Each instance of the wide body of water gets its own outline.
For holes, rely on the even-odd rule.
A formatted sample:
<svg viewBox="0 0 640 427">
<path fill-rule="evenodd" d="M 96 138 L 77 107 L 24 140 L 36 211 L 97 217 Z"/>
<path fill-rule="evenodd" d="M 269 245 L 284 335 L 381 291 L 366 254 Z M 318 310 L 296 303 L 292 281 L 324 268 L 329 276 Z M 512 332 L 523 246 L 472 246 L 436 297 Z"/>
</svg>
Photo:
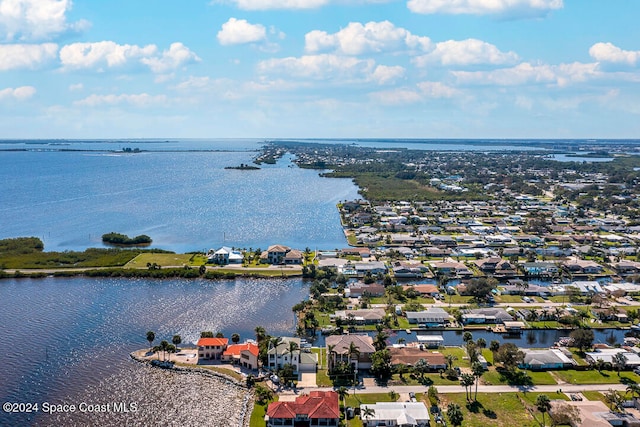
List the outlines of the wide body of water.
<svg viewBox="0 0 640 427">
<path fill-rule="evenodd" d="M 74 403 L 86 402 L 96 404 L 125 401 L 139 405 L 136 418 L 127 418 L 113 413 L 111 418 L 94 418 L 82 414 L 66 415 L 61 419 L 43 414 L 20 415 L 0 413 L 0 425 L 86 425 L 98 422 L 103 425 L 120 425 L 123 420 L 132 425 L 166 425 L 180 419 L 185 420 L 187 425 L 195 425 L 208 418 L 207 425 L 230 425 L 215 416 L 226 405 L 237 404 L 238 399 L 215 398 L 217 393 L 228 394 L 221 381 L 203 377 L 196 381 L 193 376 L 156 372 L 130 359 L 128 353 L 148 346 L 146 331 L 156 331 L 156 344 L 165 339 L 170 342 L 173 334 L 180 334 L 185 346 L 197 341 L 201 331 L 221 331 L 228 337 L 233 333 L 239 333 L 242 340 L 255 337 L 254 328 L 260 324 L 272 335 L 291 335 L 295 329 L 292 305 L 308 297 L 308 284 L 299 279 L 242 279 L 230 281 L 183 280 L 139 280 L 74 278 L 70 279 L 46 278 L 42 279 L 13 279 L 0 281 L 0 338 L 3 346 L 0 359 L 3 374 L 0 383 L 0 397 L 3 402 Z"/>
<path fill-rule="evenodd" d="M 320 178 L 317 171 L 293 168 L 289 157 L 256 171 L 227 170 L 223 167 L 249 163 L 264 141 L 254 140 L 198 140 L 176 141 L 145 140 L 139 141 L 0 141 L 0 237 L 36 236 L 43 239 L 46 250 L 80 250 L 101 245 L 100 236 L 111 231 L 152 236 L 155 247 L 181 252 L 214 248 L 222 245 L 259 248 L 278 243 L 298 248 L 331 249 L 346 245 L 335 204 L 342 200 L 359 197 L 351 180 Z M 253 329 L 260 324 L 273 334 L 292 334 L 295 328 L 291 307 L 308 296 L 308 284 L 299 279 L 241 279 L 230 281 L 139 280 L 72 278 L 0 280 L 0 365 L 3 371 L 0 392 L 3 402 L 74 404 L 135 403 L 139 410 L 133 415 L 37 414 L 20 415 L 0 413 L 0 425 L 109 425 L 204 424 L 218 426 L 237 425 L 237 419 L 224 418 L 221 413 L 239 414 L 240 392 L 215 379 L 153 370 L 129 360 L 129 352 L 147 346 L 146 331 L 155 330 L 158 342 L 179 333 L 185 343 L 194 342 L 203 330 L 239 333 L 243 339 L 253 337 Z M 399 143 L 398 141 L 337 141 L 384 148 L 403 146 L 436 150 L 493 150 L 522 149 L 525 144 L 518 142 L 464 144 L 460 141 Z M 535 338 L 523 336 L 518 343 L 527 346 L 545 346 L 557 339 L 555 331 L 538 331 Z M 461 344 L 461 334 L 445 331 L 446 345 Z M 111 153 L 126 147 L 149 151 L 133 154 Z M 404 335 L 404 331 L 392 337 L 391 342 Z"/>
</svg>

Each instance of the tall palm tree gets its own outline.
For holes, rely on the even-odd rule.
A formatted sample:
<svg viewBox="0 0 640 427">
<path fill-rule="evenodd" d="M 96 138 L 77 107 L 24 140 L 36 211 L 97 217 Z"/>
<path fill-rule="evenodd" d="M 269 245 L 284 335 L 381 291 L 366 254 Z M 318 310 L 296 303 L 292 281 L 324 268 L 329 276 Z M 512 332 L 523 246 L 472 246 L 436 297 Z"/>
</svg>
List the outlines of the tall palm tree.
<svg viewBox="0 0 640 427">
<path fill-rule="evenodd" d="M 181 336 L 176 334 L 172 338 L 172 342 L 175 346 L 176 352 L 178 351 L 178 345 L 181 344 Z"/>
<path fill-rule="evenodd" d="M 480 379 L 484 372 L 484 366 L 479 362 L 474 362 L 471 367 L 472 372 L 475 378 L 475 393 L 474 400 L 477 401 L 478 384 Z"/>
<path fill-rule="evenodd" d="M 336 391 L 338 395 L 340 400 L 342 400 L 343 406 L 343 410 L 346 406 L 346 397 L 348 396 L 349 392 L 347 388 L 343 386 L 340 386 Z"/>
<path fill-rule="evenodd" d="M 266 336 L 266 332 L 265 328 L 261 326 L 257 326 L 254 330 L 254 331 L 256 335 L 256 340 L 258 344 L 258 345 L 264 340 Z"/>
<path fill-rule="evenodd" d="M 299 344 L 294 341 L 289 341 L 289 346 L 287 350 L 287 351 L 290 355 L 290 363 L 293 364 L 294 352 L 299 350 Z M 299 359 L 298 362 L 299 364 Z"/>
<path fill-rule="evenodd" d="M 447 415 L 452 425 L 457 427 L 461 425 L 463 421 L 463 414 L 459 405 L 452 402 L 447 407 Z"/>
<path fill-rule="evenodd" d="M 626 392 L 631 394 L 631 396 L 636 398 L 640 397 L 640 385 L 636 383 L 631 383 L 626 387 Z"/>
<path fill-rule="evenodd" d="M 332 372 L 334 364 L 334 359 L 336 354 L 335 349 L 336 345 L 327 345 L 327 350 L 326 354 L 327 362 L 327 368 L 330 374 Z"/>
<path fill-rule="evenodd" d="M 470 396 L 470 392 L 469 390 L 471 386 L 475 383 L 475 379 L 474 375 L 467 373 L 463 373 L 461 376 L 461 382 L 460 380 L 461 385 L 465 387 L 465 391 L 467 400 L 471 400 Z"/>
<path fill-rule="evenodd" d="M 493 363 L 495 366 L 495 357 L 500 347 L 500 342 L 496 340 L 492 340 L 490 343 L 489 348 L 492 353 L 493 357 Z"/>
<path fill-rule="evenodd" d="M 148 331 L 146 334 L 146 338 L 150 345 L 151 348 L 152 346 L 152 344 L 155 339 L 155 333 L 152 331 Z M 152 347 L 151 349 L 150 347 L 150 351 L 153 351 Z"/>
<path fill-rule="evenodd" d="M 485 339 L 481 337 L 476 340 L 476 345 L 477 347 L 482 349 L 486 348 L 487 344 Z"/>
<path fill-rule="evenodd" d="M 269 341 L 269 346 L 273 346 L 273 347 L 275 351 L 275 366 L 277 370 L 279 368 L 278 357 L 278 347 L 282 342 L 282 337 L 271 337 Z"/>
<path fill-rule="evenodd" d="M 452 369 L 453 367 L 453 363 L 458 359 L 457 356 L 456 356 L 452 354 L 449 354 L 445 356 L 447 364 L 449 369 Z"/>
<path fill-rule="evenodd" d="M 546 413 L 551 409 L 551 405 L 549 397 L 546 395 L 542 394 L 537 396 L 536 401 L 536 406 L 538 410 L 542 413 L 543 422 L 542 424 L 544 427 L 545 423 L 545 413 Z"/>
<path fill-rule="evenodd" d="M 231 341 L 235 344 L 239 343 L 240 339 L 240 335 L 237 333 L 233 333 L 231 337 Z"/>
<path fill-rule="evenodd" d="M 351 342 L 347 351 L 347 354 L 350 361 L 354 359 L 354 355 L 357 362 L 357 358 L 359 357 L 360 353 L 359 347 L 353 342 Z M 356 364 L 357 367 L 357 363 L 356 362 Z"/>
</svg>

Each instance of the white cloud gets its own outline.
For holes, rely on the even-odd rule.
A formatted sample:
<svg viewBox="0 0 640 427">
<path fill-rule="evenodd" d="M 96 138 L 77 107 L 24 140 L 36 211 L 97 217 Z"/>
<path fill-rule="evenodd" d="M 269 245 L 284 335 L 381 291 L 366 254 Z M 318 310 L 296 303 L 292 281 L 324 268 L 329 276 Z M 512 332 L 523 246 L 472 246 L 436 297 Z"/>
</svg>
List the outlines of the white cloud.
<svg viewBox="0 0 640 427">
<path fill-rule="evenodd" d="M 417 84 L 422 94 L 429 98 L 451 98 L 460 94 L 460 91 L 443 83 L 439 82 L 435 82 L 425 81 Z"/>
<path fill-rule="evenodd" d="M 597 68 L 598 63 L 581 63 L 575 62 L 570 64 L 548 65 L 533 65 L 529 63 L 522 63 L 514 67 L 501 69 L 490 71 L 479 71 L 475 72 L 457 71 L 452 72 L 459 82 L 465 84 L 484 84 L 506 86 L 510 86 L 530 84 L 555 84 L 559 86 L 565 86 L 571 83 L 582 82 L 601 75 Z"/>
<path fill-rule="evenodd" d="M 467 39 L 462 41 L 450 40 L 437 43 L 434 49 L 427 54 L 415 58 L 414 61 L 417 66 L 423 67 L 431 63 L 440 63 L 445 66 L 454 65 L 501 64 L 509 64 L 518 61 L 518 55 L 513 52 L 501 52 L 495 45 L 476 39 Z"/>
<path fill-rule="evenodd" d="M 465 14 L 488 15 L 499 15 L 509 17 L 528 17 L 543 16 L 552 10 L 563 8 L 563 0 L 409 0 L 407 6 L 413 13 L 428 14 Z"/>
<path fill-rule="evenodd" d="M 320 55 L 307 55 L 300 57 L 290 57 L 265 60 L 258 63 L 258 71 L 264 73 L 282 73 L 297 77 L 316 79 L 329 79 L 338 77 L 345 78 L 357 78 L 368 77 L 374 68 L 375 62 L 370 59 L 366 60 L 329 54 L 322 54 Z"/>
<path fill-rule="evenodd" d="M 347 27 L 333 34 L 317 30 L 311 31 L 305 35 L 305 50 L 312 53 L 334 49 L 341 53 L 349 55 L 357 55 L 369 52 L 380 52 L 407 48 L 425 50 L 431 45 L 430 38 L 416 36 L 404 28 L 400 28 L 388 21 L 381 22 L 369 22 L 365 24 L 354 22 L 349 23 Z"/>
<path fill-rule="evenodd" d="M 329 0 L 230 0 L 236 4 L 238 8 L 245 10 L 259 10 L 282 9 L 313 9 L 321 7 L 329 3 Z"/>
<path fill-rule="evenodd" d="M 0 90 L 0 100 L 11 99 L 21 101 L 31 98 L 36 93 L 36 89 L 31 86 L 21 86 L 23 87 L 11 88 L 7 88 Z"/>
<path fill-rule="evenodd" d="M 69 85 L 68 90 L 71 91 L 80 91 L 84 89 L 84 85 L 81 83 L 76 83 L 78 84 L 73 84 Z"/>
<path fill-rule="evenodd" d="M 126 94 L 114 95 L 116 94 L 101 95 L 93 94 L 81 100 L 74 102 L 74 105 L 79 106 L 96 107 L 105 105 L 108 106 L 114 106 L 124 104 L 131 105 L 137 107 L 155 107 L 167 103 L 167 97 L 164 95 L 150 95 L 146 93 L 142 93 L 140 94 Z"/>
<path fill-rule="evenodd" d="M 82 20 L 75 23 L 67 23 L 66 14 L 71 8 L 72 4 L 71 0 L 0 0 L 0 38 L 7 40 L 40 40 L 47 39 L 68 31 L 77 31 L 86 29 L 90 24 L 86 21 Z"/>
<path fill-rule="evenodd" d="M 266 29 L 263 25 L 257 24 L 251 24 L 247 21 L 243 19 L 237 19 L 232 17 L 222 25 L 222 29 L 217 33 L 217 38 L 221 45 L 231 45 L 260 42 L 266 39 Z"/>
<path fill-rule="evenodd" d="M 591 57 L 598 61 L 622 64 L 627 64 L 633 66 L 640 60 L 640 51 L 632 51 L 624 50 L 610 43 L 596 43 L 588 50 Z"/>
<path fill-rule="evenodd" d="M 407 89 L 393 89 L 393 90 L 373 92 L 369 94 L 370 98 L 375 102 L 386 105 L 400 105 L 413 104 L 421 101 L 422 97 L 418 92 Z"/>
<path fill-rule="evenodd" d="M 384 84 L 393 82 L 404 75 L 406 70 L 400 66 L 392 66 L 378 65 L 373 72 L 371 76 L 371 79 L 379 84 Z"/>
<path fill-rule="evenodd" d="M 155 73 L 164 73 L 177 68 L 187 63 L 199 61 L 198 56 L 181 43 L 174 43 L 159 55 L 157 45 L 148 45 L 143 47 L 135 45 L 120 45 L 112 41 L 102 41 L 90 43 L 76 43 L 64 46 L 60 51 L 60 61 L 65 69 L 95 68 L 100 69 L 121 67 L 136 61 L 147 66 Z"/>
<path fill-rule="evenodd" d="M 190 63 L 197 62 L 201 60 L 195 53 L 181 43 L 178 42 L 172 43 L 169 49 L 162 52 L 161 56 L 157 57 L 146 57 L 141 59 L 141 62 L 146 65 L 155 73 L 165 73 L 169 71 L 177 69 L 183 65 Z"/>
<path fill-rule="evenodd" d="M 0 44 L 0 71 L 4 71 L 16 69 L 34 69 L 43 64 L 56 58 L 58 50 L 57 44 L 51 43 L 43 44 L 12 44 L 4 45 Z"/>
</svg>

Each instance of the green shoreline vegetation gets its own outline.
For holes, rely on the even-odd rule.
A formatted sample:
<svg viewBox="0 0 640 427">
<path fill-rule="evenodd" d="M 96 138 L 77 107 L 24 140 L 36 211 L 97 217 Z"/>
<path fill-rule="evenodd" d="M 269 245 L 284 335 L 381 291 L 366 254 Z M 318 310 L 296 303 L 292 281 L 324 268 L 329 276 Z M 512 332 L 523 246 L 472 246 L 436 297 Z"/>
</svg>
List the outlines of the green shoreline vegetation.
<svg viewBox="0 0 640 427">
<path fill-rule="evenodd" d="M 135 237 L 131 238 L 126 235 L 114 232 L 110 232 L 102 235 L 102 239 L 103 243 L 110 245 L 127 247 L 130 246 L 147 246 L 152 243 L 152 239 L 147 235 L 139 235 Z"/>
</svg>

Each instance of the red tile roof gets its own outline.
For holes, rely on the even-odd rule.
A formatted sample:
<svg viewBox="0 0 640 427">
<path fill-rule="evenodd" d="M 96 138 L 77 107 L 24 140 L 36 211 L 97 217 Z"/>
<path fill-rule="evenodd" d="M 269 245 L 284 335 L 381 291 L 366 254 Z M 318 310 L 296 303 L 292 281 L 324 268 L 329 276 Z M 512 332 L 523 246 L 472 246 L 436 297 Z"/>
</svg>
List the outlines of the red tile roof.
<svg viewBox="0 0 640 427">
<path fill-rule="evenodd" d="M 226 346 L 228 343 L 228 338 L 200 338 L 197 343 L 197 346 Z"/>
<path fill-rule="evenodd" d="M 338 398 L 338 394 L 333 391 L 324 392 L 318 391 L 314 391 L 307 395 L 298 396 L 294 402 L 275 402 L 270 404 L 267 410 L 267 415 L 271 418 L 279 418 L 290 419 L 294 418 L 298 415 L 306 415 L 311 419 L 339 419 L 340 417 Z"/>
<path fill-rule="evenodd" d="M 226 356 L 233 355 L 239 356 L 241 352 L 247 350 L 253 355 L 257 357 L 259 354 L 259 349 L 257 345 L 253 343 L 246 343 L 242 344 L 236 344 L 228 346 L 226 350 L 222 354 Z"/>
</svg>

